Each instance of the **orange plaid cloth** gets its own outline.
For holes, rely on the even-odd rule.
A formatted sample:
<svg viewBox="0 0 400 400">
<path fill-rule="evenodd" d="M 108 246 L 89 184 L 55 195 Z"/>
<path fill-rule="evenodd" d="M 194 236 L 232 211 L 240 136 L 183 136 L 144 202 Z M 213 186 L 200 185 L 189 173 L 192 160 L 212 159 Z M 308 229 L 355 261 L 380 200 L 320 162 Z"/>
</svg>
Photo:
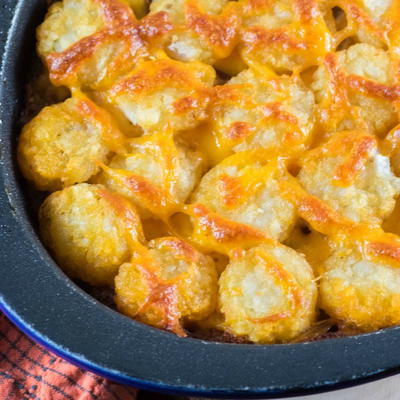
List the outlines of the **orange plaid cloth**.
<svg viewBox="0 0 400 400">
<path fill-rule="evenodd" d="M 0 313 L 0 400 L 119 400 L 132 400 L 136 398 L 137 390 L 117 384 L 74 366 L 38 345 L 12 325 L 4 315 Z"/>
</svg>

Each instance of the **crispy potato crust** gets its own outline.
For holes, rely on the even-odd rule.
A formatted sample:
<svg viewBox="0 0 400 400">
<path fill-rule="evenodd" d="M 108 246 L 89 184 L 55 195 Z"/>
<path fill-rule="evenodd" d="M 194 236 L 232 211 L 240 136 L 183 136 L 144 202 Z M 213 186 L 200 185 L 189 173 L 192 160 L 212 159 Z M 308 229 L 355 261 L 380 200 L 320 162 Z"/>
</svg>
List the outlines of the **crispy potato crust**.
<svg viewBox="0 0 400 400">
<path fill-rule="evenodd" d="M 387 235 L 379 235 L 378 237 L 361 240 L 358 246 L 348 244 L 339 246 L 330 258 L 326 261 L 325 266 L 326 271 L 322 276 L 320 284 L 320 305 L 330 315 L 364 331 L 370 331 L 400 324 L 400 293 L 399 289 L 400 277 L 400 242 L 398 238 Z"/>
<path fill-rule="evenodd" d="M 117 0 L 91 0 L 83 2 L 75 0 L 66 0 L 54 4 L 50 9 L 45 21 L 38 29 L 38 51 L 48 68 L 52 82 L 57 85 L 65 85 L 71 87 L 103 88 L 109 86 L 111 82 L 131 69 L 137 61 L 148 55 L 145 40 L 140 33 L 139 25 L 131 9 L 125 4 Z"/>
<path fill-rule="evenodd" d="M 365 43 L 353 45 L 346 50 L 328 54 L 323 63 L 314 74 L 314 81 L 312 85 L 320 110 L 323 128 L 329 132 L 337 130 L 361 128 L 369 130 L 373 133 L 381 136 L 393 127 L 398 121 L 397 105 L 400 93 L 400 89 L 395 80 L 395 76 L 393 72 L 394 62 L 389 52 Z"/>
<path fill-rule="evenodd" d="M 53 191 L 78 183 L 87 181 L 99 171 L 99 163 L 106 162 L 110 152 L 120 152 L 124 150 L 125 144 L 125 139 L 107 113 L 83 95 L 78 95 L 73 98 L 68 99 L 63 103 L 53 105 L 45 108 L 25 126 L 19 139 L 18 152 L 18 159 L 20 167 L 24 175 L 28 180 L 32 181 L 37 189 Z"/>
<path fill-rule="evenodd" d="M 155 0 L 151 2 L 150 11 L 150 16 L 164 11 L 172 25 L 172 29 L 163 37 L 163 45 L 170 57 L 182 61 L 200 61 L 211 64 L 220 59 L 228 57 L 237 43 L 238 37 L 240 18 L 237 5 L 226 0 L 205 1 L 185 0 Z"/>
<path fill-rule="evenodd" d="M 283 240 L 287 237 L 296 220 L 296 214 L 295 209 L 291 202 L 282 197 L 279 187 L 279 181 L 284 180 L 287 174 L 277 158 L 263 151 L 251 151 L 236 154 L 228 158 L 207 173 L 202 179 L 199 186 L 193 196 L 193 202 L 210 211 L 208 218 L 214 216 L 212 225 L 214 232 L 214 239 L 222 241 L 236 241 L 234 232 L 236 231 L 239 239 L 243 233 L 246 237 L 248 232 L 252 237 L 268 237 Z M 237 228 L 227 229 L 221 228 L 220 233 L 216 234 L 221 218 L 236 223 Z M 205 221 L 200 218 L 198 222 L 200 230 Z"/>
<path fill-rule="evenodd" d="M 280 74 L 295 71 L 304 70 L 314 64 L 316 60 L 320 60 L 324 55 L 332 49 L 333 41 L 326 26 L 324 18 L 318 7 L 318 2 L 314 0 L 295 0 L 291 1 L 285 0 L 274 1 L 264 0 L 240 0 L 242 18 L 243 18 L 240 42 L 241 54 L 246 63 L 253 66 L 262 65 L 267 65 Z"/>
<path fill-rule="evenodd" d="M 44 243 L 48 246 L 57 261 L 69 275 L 95 285 L 112 284 L 113 279 L 122 263 L 129 260 L 132 253 L 138 242 L 143 240 L 143 235 L 140 220 L 134 207 L 124 198 L 114 193 L 109 192 L 103 185 L 91 185 L 83 183 L 55 192 L 48 197 L 42 205 L 40 211 L 40 229 Z"/>
<path fill-rule="evenodd" d="M 184 241 L 175 237 L 164 237 L 150 242 L 148 249 L 143 248 L 135 253 L 131 262 L 122 265 L 115 279 L 116 293 L 115 301 L 120 310 L 131 317 L 135 317 L 144 322 L 163 329 L 170 330 L 182 336 L 186 336 L 183 326 L 185 321 L 195 321 L 205 318 L 213 312 L 216 306 L 217 288 L 217 276 L 214 264 L 211 258 L 200 253 L 190 245 Z"/>
<path fill-rule="evenodd" d="M 220 277 L 219 286 L 220 305 L 224 318 L 223 327 L 235 335 L 246 336 L 253 342 L 262 343 L 281 342 L 289 340 L 308 328 L 315 318 L 316 309 L 317 289 L 313 279 L 312 269 L 306 261 L 304 257 L 288 247 L 276 243 L 262 245 L 247 251 L 240 252 L 232 260 Z"/>
<path fill-rule="evenodd" d="M 104 184 L 108 188 L 129 198 L 138 208 L 142 217 L 155 216 L 164 220 L 179 209 L 187 199 L 200 178 L 203 167 L 203 162 L 201 154 L 176 141 L 169 132 L 165 134 L 157 134 L 136 139 L 129 141 L 129 153 L 117 155 L 112 159 L 108 166 L 103 165 L 101 174 L 96 178 L 96 182 Z"/>
<path fill-rule="evenodd" d="M 375 137 L 358 131 L 345 131 L 334 135 L 329 141 L 320 147 L 310 151 L 303 159 L 303 166 L 298 176 L 299 181 L 309 193 L 320 198 L 337 212 L 354 221 L 374 224 L 378 224 L 393 211 L 395 204 L 395 199 L 400 192 L 400 180 L 394 176 L 391 170 L 389 158 L 379 154 Z"/>
<path fill-rule="evenodd" d="M 265 149 L 276 149 L 282 154 L 291 154 L 302 151 L 309 140 L 314 124 L 314 98 L 312 93 L 297 77 L 277 77 L 270 74 L 268 70 L 261 70 L 247 69 L 231 79 L 226 84 L 216 87 L 210 109 L 211 109 L 209 132 L 202 137 L 201 145 L 203 150 L 209 156 L 211 164 L 216 164 L 234 152 L 253 150 L 261 147 Z M 218 149 L 218 153 L 212 151 L 216 148 Z"/>
<path fill-rule="evenodd" d="M 211 88 L 215 79 L 215 71 L 209 66 L 199 63 L 184 63 L 168 59 L 161 59 L 156 61 L 150 61 L 143 63 L 127 77 L 117 82 L 110 90 L 108 94 L 108 102 L 116 106 L 131 123 L 138 126 L 147 134 L 168 128 L 179 131 L 196 127 L 199 123 L 207 118 L 206 110 L 211 98 Z"/>
</svg>

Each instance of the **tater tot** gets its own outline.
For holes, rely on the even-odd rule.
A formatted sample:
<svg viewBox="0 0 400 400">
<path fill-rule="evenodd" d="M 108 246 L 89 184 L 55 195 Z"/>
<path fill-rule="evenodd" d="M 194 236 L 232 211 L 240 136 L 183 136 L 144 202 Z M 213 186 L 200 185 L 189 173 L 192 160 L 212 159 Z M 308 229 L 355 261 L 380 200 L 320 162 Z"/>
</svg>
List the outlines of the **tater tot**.
<svg viewBox="0 0 400 400">
<path fill-rule="evenodd" d="M 237 8 L 234 3 L 227 0 L 216 0 L 212 1 L 202 0 L 152 0 L 150 7 L 150 15 L 161 12 L 166 12 L 173 27 L 168 33 L 165 39 L 165 48 L 170 57 L 184 62 L 193 61 L 200 61 L 210 64 L 214 63 L 216 60 L 228 57 L 237 41 L 237 36 L 240 18 L 237 12 Z"/>
<path fill-rule="evenodd" d="M 306 4 L 301 0 L 256 1 L 250 0 L 241 0 L 240 3 L 242 19 L 241 40 L 239 46 L 242 57 L 248 65 L 257 66 L 264 65 L 268 66 L 280 74 L 294 71 L 303 70 L 314 65 L 316 59 L 324 56 L 331 48 L 331 40 L 324 21 L 323 16 L 318 7 L 318 2 L 314 0 L 308 0 Z"/>
<path fill-rule="evenodd" d="M 309 193 L 320 198 L 340 214 L 354 221 L 375 224 L 380 224 L 384 218 L 390 214 L 395 205 L 395 200 L 400 192 L 400 179 L 396 177 L 391 170 L 389 158 L 380 154 L 377 148 L 377 143 L 374 137 L 366 133 L 357 131 L 345 131 L 334 135 L 328 142 L 308 153 L 303 160 L 303 166 L 298 176 L 299 181 Z"/>
<path fill-rule="evenodd" d="M 384 51 L 368 44 L 356 44 L 346 49 L 348 50 L 337 52 L 340 65 L 342 65 L 347 74 L 355 75 L 384 84 L 389 85 L 393 83 L 393 78 L 391 68 L 391 62 L 390 57 L 387 52 Z"/>
<path fill-rule="evenodd" d="M 200 142 L 207 149 L 213 149 L 209 156 L 211 164 L 215 164 L 225 157 L 235 152 L 250 150 L 261 148 L 269 149 L 273 148 L 278 149 L 285 153 L 289 153 L 301 150 L 303 145 L 307 142 L 314 123 L 314 99 L 312 91 L 307 89 L 299 78 L 285 76 L 277 77 L 272 75 L 268 76 L 268 71 L 246 69 L 225 84 L 215 88 L 215 94 L 210 109 L 209 127 L 208 132 L 199 132 Z"/>
<path fill-rule="evenodd" d="M 285 342 L 292 339 L 310 326 L 316 316 L 316 308 L 317 290 L 312 271 L 304 256 L 285 246 L 273 243 L 267 243 L 246 251 L 238 251 L 236 258 L 232 259 L 221 276 L 219 282 L 219 292 L 220 308 L 225 318 L 223 327 L 234 335 L 247 337 L 252 341 L 258 343 Z"/>
<path fill-rule="evenodd" d="M 46 246 L 50 249 L 56 260 L 66 273 L 73 277 L 95 285 L 112 284 L 119 267 L 123 263 L 129 260 L 136 243 L 143 240 L 143 236 L 140 221 L 135 209 L 129 201 L 118 195 L 110 192 L 103 186 L 83 183 L 55 192 L 49 196 L 41 206 L 39 218 L 42 238 Z"/>
<path fill-rule="evenodd" d="M 65 0 L 55 2 L 49 9 L 45 21 L 38 30 L 38 50 L 40 55 L 47 55 L 54 52 L 61 52 L 85 37 L 89 36 L 103 28 L 107 24 L 102 9 L 101 2 L 94 0 L 88 0 L 84 1 L 78 0 Z"/>
<path fill-rule="evenodd" d="M 128 154 L 116 155 L 111 161 L 109 165 L 103 167 L 103 171 L 98 177 L 96 181 L 103 184 L 112 190 L 124 195 L 135 203 L 142 217 L 157 216 L 164 219 L 184 203 L 199 180 L 203 169 L 202 157 L 197 151 L 193 151 L 167 132 L 159 134 L 143 136 L 130 142 Z"/>
<path fill-rule="evenodd" d="M 130 71 L 139 60 L 148 56 L 145 40 L 141 37 L 137 21 L 131 8 L 121 0 L 64 0 L 55 3 L 50 9 L 43 24 L 38 28 L 38 52 L 47 66 L 52 82 L 57 85 L 95 89 L 109 87 L 116 78 Z"/>
<path fill-rule="evenodd" d="M 367 43 L 384 48 L 385 46 L 385 26 L 388 22 L 387 15 L 387 11 L 392 7 L 397 7 L 396 1 L 390 0 L 361 0 L 358 5 L 362 11 L 358 11 L 356 7 L 349 7 L 349 10 L 353 12 L 351 16 L 353 20 L 358 22 L 358 25 L 355 37 L 362 43 Z M 357 17 L 365 12 L 365 15 L 357 21 Z"/>
<path fill-rule="evenodd" d="M 355 43 L 365 43 L 384 48 L 388 38 L 385 31 L 385 26 L 388 22 L 386 18 L 386 14 L 393 0 L 371 0 L 349 1 L 343 0 L 333 3 L 328 0 L 323 0 L 319 2 L 330 32 L 332 33 L 333 39 L 337 49 L 343 49 Z"/>
<path fill-rule="evenodd" d="M 78 183 L 86 181 L 99 171 L 99 162 L 106 162 L 110 151 L 122 151 L 124 147 L 124 138 L 115 125 L 108 114 L 83 95 L 79 95 L 62 103 L 46 107 L 30 122 L 24 127 L 19 140 L 18 153 L 18 159 L 20 167 L 25 177 L 34 183 L 37 189 L 53 191 Z"/>
<path fill-rule="evenodd" d="M 183 327 L 185 321 L 195 321 L 205 318 L 213 312 L 216 306 L 217 290 L 217 273 L 213 262 L 211 258 L 200 253 L 183 240 L 173 237 L 165 237 L 149 242 L 149 248 L 136 252 L 131 262 L 122 265 L 115 279 L 116 295 L 115 299 L 119 310 L 127 315 L 154 326 L 174 332 L 181 335 L 185 335 Z"/>
<path fill-rule="evenodd" d="M 323 65 L 318 68 L 314 75 L 314 81 L 312 85 L 317 101 L 322 107 L 328 130 L 354 129 L 360 126 L 356 123 L 363 121 L 371 132 L 381 136 L 393 127 L 398 122 L 398 116 L 394 104 L 398 97 L 394 80 L 394 76 L 391 59 L 389 53 L 382 49 L 364 43 L 354 45 L 345 50 L 327 56 Z M 341 115 L 347 111 L 347 116 L 340 119 Z M 332 123 L 338 120 L 336 126 Z"/>
<path fill-rule="evenodd" d="M 399 239 L 390 238 L 389 239 L 360 242 L 339 246 L 331 257 L 326 261 L 325 266 L 326 271 L 322 276 L 320 283 L 320 305 L 329 315 L 350 325 L 365 331 L 370 331 L 395 325 L 400 323 L 400 261 L 398 257 L 400 253 L 400 246 Z"/>
<path fill-rule="evenodd" d="M 226 159 L 208 172 L 202 179 L 192 198 L 192 202 L 204 206 L 221 217 L 254 228 L 267 236 L 281 240 L 286 238 L 294 224 L 296 219 L 296 213 L 293 205 L 280 194 L 279 181 L 285 179 L 286 171 L 274 157 L 263 159 L 259 152 L 243 152 L 234 155 Z"/>
<path fill-rule="evenodd" d="M 184 63 L 168 59 L 161 59 L 142 63 L 129 75 L 115 84 L 108 93 L 108 102 L 118 108 L 131 123 L 141 128 L 147 133 L 165 130 L 168 126 L 175 130 L 181 130 L 194 128 L 207 117 L 206 110 L 210 100 L 210 89 L 214 82 L 215 72 L 212 67 L 199 63 Z"/>
<path fill-rule="evenodd" d="M 394 106 L 391 102 L 395 100 L 391 95 L 387 96 L 378 96 L 382 89 L 378 89 L 380 84 L 383 89 L 386 87 L 390 88 L 394 83 L 394 76 L 389 53 L 381 49 L 374 48 L 373 46 L 366 44 L 359 44 L 350 47 L 347 51 L 338 53 L 339 62 L 344 68 L 347 74 L 361 77 L 368 81 L 377 82 L 376 89 L 370 83 L 371 93 L 355 90 L 350 90 L 349 95 L 350 102 L 361 109 L 361 117 L 367 121 L 373 131 L 379 135 L 385 133 L 397 123 L 398 119 L 398 115 Z M 351 87 L 352 81 L 350 77 L 349 82 Z M 365 86 L 368 88 L 368 82 Z"/>
</svg>

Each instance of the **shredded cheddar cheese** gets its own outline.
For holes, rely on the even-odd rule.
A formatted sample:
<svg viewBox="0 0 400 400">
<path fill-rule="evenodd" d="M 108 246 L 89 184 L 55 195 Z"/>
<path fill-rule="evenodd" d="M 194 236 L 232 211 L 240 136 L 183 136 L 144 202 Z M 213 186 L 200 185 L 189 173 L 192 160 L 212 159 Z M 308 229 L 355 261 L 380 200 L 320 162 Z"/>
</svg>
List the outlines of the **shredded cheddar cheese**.
<svg viewBox="0 0 400 400">
<path fill-rule="evenodd" d="M 60 266 L 71 276 L 95 285 L 109 285 L 114 291 L 118 310 L 140 321 L 186 337 L 192 329 L 216 329 L 239 340 L 276 344 L 304 338 L 320 324 L 319 308 L 337 325 L 359 333 L 400 324 L 400 136 L 400 8 L 397 0 L 121 0 L 64 0 L 53 3 L 37 32 L 38 50 L 52 85 L 67 87 L 71 98 L 44 108 L 21 130 L 17 157 L 23 175 L 39 190 L 52 192 L 42 205 L 39 214 L 42 238 Z"/>
</svg>

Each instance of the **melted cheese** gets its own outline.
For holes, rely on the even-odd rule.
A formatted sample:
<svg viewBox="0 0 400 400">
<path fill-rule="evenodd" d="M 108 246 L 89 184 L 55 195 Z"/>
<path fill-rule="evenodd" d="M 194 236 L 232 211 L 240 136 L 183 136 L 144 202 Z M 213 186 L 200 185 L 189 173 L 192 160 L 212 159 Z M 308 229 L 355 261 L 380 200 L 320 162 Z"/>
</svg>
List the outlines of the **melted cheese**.
<svg viewBox="0 0 400 400">
<path fill-rule="evenodd" d="M 320 302 L 328 314 L 345 325 L 368 330 L 400 323 L 398 292 L 394 284 L 400 279 L 399 199 L 400 151 L 399 117 L 400 93 L 400 10 L 396 0 L 154 0 L 150 3 L 140 0 L 64 0 L 53 4 L 38 31 L 38 52 L 46 66 L 53 85 L 69 87 L 73 98 L 45 109 L 25 127 L 19 143 L 19 160 L 23 174 L 42 190 L 65 189 L 46 200 L 40 219 L 46 244 L 55 251 L 61 265 L 74 275 L 93 283 L 109 283 L 115 273 L 118 309 L 144 322 L 183 335 L 189 321 L 259 342 L 286 341 L 310 328 L 316 311 L 314 275 L 322 280 Z M 217 275 L 221 275 L 217 302 Z M 207 254 L 219 261 L 216 267 Z M 68 235 L 75 240 L 62 243 Z M 83 184 L 101 183 L 106 187 Z M 313 274 L 301 253 L 312 266 Z"/>
</svg>

